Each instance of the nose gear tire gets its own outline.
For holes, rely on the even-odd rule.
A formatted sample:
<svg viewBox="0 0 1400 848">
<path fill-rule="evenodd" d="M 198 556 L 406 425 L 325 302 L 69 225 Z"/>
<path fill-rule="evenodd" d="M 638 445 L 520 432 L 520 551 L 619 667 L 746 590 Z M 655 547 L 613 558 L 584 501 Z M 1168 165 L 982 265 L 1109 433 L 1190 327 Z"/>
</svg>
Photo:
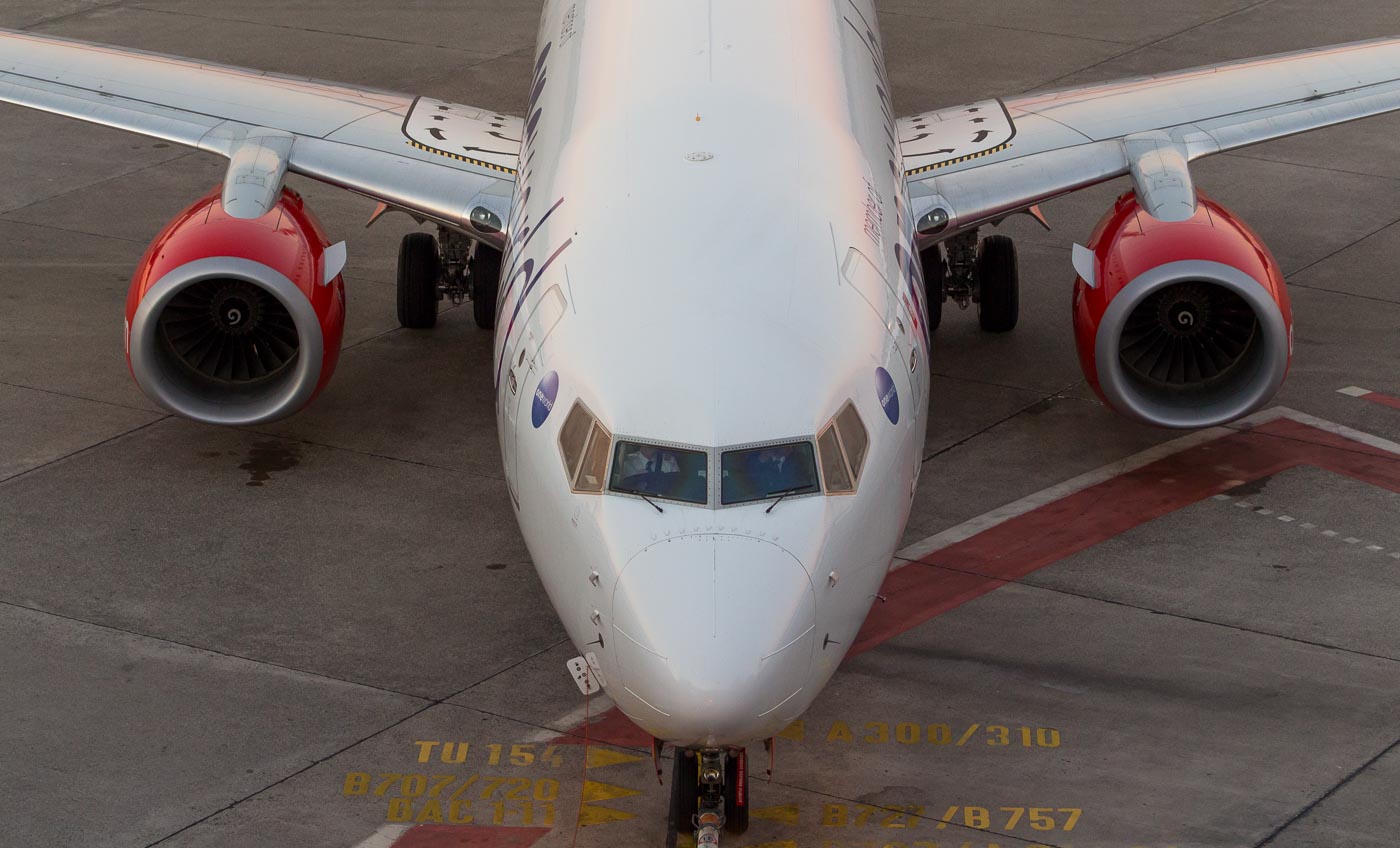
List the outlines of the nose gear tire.
<svg viewBox="0 0 1400 848">
<path fill-rule="evenodd" d="M 674 756 L 670 806 L 672 819 L 672 832 L 692 832 L 694 818 L 698 811 L 698 801 L 699 787 L 697 758 L 681 750 L 675 750 Z"/>
<path fill-rule="evenodd" d="M 437 318 L 441 264 L 437 240 L 431 234 L 418 232 L 406 235 L 401 243 L 398 260 L 397 287 L 397 314 L 401 326 L 411 329 L 428 329 L 435 326 Z"/>
</svg>

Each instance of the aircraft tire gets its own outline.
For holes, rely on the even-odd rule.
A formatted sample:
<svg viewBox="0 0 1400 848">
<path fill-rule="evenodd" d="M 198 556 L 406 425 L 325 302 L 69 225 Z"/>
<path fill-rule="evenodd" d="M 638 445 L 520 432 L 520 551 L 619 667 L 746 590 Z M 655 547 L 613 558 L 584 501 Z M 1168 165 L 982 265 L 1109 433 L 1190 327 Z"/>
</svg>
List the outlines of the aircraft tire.
<svg viewBox="0 0 1400 848">
<path fill-rule="evenodd" d="M 1019 315 L 1019 276 L 1017 255 L 1013 240 L 1009 237 L 997 235 L 983 239 L 977 262 L 977 272 L 979 299 L 978 304 L 979 324 L 984 331 L 998 333 L 1008 332 L 1016 327 Z"/>
<path fill-rule="evenodd" d="M 489 330 L 494 328 L 496 317 L 502 257 L 501 252 L 482 244 L 478 244 L 475 254 L 471 261 L 470 273 L 473 281 L 472 298 L 474 320 L 480 329 Z"/>
<path fill-rule="evenodd" d="M 698 810 L 699 779 L 697 758 L 687 755 L 685 751 L 677 749 L 674 754 L 671 801 L 670 805 L 673 817 L 672 826 L 677 833 L 693 833 L 693 822 Z"/>
<path fill-rule="evenodd" d="M 725 830 L 729 833 L 738 835 L 746 832 L 749 825 L 749 811 L 751 797 L 749 791 L 749 770 L 746 762 L 741 779 L 739 769 L 740 755 L 731 754 L 726 760 L 725 791 Z M 737 801 L 741 796 L 744 800 L 743 805 Z M 742 779 L 742 795 L 739 791 Z"/>
<path fill-rule="evenodd" d="M 930 334 L 940 327 L 945 297 L 943 292 L 946 269 L 940 246 L 936 245 L 922 251 L 920 255 L 924 284 L 924 297 L 926 305 L 928 330 Z"/>
<path fill-rule="evenodd" d="M 401 326 L 411 329 L 430 329 L 436 325 L 438 304 L 438 285 L 441 273 L 439 248 L 435 237 L 428 233 L 416 232 L 404 236 L 399 251 L 397 277 L 397 314 Z"/>
</svg>

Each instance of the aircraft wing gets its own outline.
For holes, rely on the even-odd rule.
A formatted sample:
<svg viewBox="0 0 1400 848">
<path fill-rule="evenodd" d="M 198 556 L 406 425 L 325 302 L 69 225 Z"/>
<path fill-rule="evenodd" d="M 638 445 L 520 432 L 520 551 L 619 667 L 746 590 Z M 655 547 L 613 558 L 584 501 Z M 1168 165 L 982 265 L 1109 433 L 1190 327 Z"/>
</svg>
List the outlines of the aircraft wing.
<svg viewBox="0 0 1400 848">
<path fill-rule="evenodd" d="M 469 221 L 470 210 L 482 204 L 504 217 L 516 173 L 523 126 L 521 119 L 471 107 L 370 89 L 278 75 L 144 52 L 0 29 L 0 100 L 134 132 L 229 157 L 234 162 L 225 189 L 226 202 L 241 180 L 264 189 L 237 217 L 255 217 L 259 207 L 270 204 L 286 170 L 339 186 L 422 217 L 461 227 Z"/>
<path fill-rule="evenodd" d="M 941 110 L 898 120 L 898 130 L 915 217 L 922 229 L 939 237 L 1002 218 L 1040 202 L 1130 173 L 1147 210 L 1165 220 L 1180 220 L 1194 211 L 1195 193 L 1186 164 L 1197 158 L 1319 128 L 1400 109 L 1400 37 L 1286 54 L 1110 83 L 1030 94 Z"/>
</svg>

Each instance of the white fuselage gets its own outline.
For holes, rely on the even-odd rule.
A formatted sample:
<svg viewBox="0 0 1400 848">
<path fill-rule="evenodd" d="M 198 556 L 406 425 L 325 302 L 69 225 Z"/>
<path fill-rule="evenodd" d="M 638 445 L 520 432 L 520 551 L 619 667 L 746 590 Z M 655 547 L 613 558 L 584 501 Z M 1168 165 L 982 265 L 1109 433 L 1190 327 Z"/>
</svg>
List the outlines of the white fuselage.
<svg viewBox="0 0 1400 848">
<path fill-rule="evenodd" d="M 551 601 L 579 652 L 595 655 L 607 693 L 641 727 L 665 741 L 688 746 L 738 745 L 774 734 L 807 709 L 853 643 L 891 561 L 907 519 L 924 441 L 928 364 L 922 289 L 909 248 L 912 229 L 875 21 L 869 0 L 700 0 L 685 3 L 549 0 L 543 15 L 532 101 L 501 284 L 495 355 L 499 431 L 509 485 L 525 540 Z M 699 505 L 619 494 L 573 492 L 560 451 L 560 428 L 573 405 L 581 402 L 614 437 L 707 450 L 713 480 L 722 448 L 815 437 L 850 400 L 868 432 L 869 450 L 854 494 L 816 494 L 731 506 Z"/>
</svg>

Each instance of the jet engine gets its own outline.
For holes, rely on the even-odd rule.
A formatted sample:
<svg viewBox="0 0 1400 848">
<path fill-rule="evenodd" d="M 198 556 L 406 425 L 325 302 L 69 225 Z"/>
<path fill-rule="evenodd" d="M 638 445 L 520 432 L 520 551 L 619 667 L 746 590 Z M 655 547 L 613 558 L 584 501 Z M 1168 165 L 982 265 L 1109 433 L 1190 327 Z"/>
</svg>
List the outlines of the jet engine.
<svg viewBox="0 0 1400 848">
<path fill-rule="evenodd" d="M 344 325 L 343 244 L 331 246 L 319 222 L 296 193 L 286 188 L 272 211 L 258 219 L 239 219 L 226 214 L 217 188 L 174 219 L 151 244 L 133 278 L 126 306 L 128 364 L 137 383 L 149 397 L 175 413 L 203 422 L 230 425 L 252 425 L 287 417 L 307 405 L 327 384 L 337 364 Z"/>
<path fill-rule="evenodd" d="M 1292 350 L 1292 317 L 1285 285 L 1277 263 L 1257 235 L 1220 205 L 1200 193 L 1193 218 L 1170 224 L 1148 215 L 1133 192 L 1123 195 L 1097 226 L 1088 249 L 1075 247 L 1075 266 L 1079 274 L 1073 294 L 1073 319 L 1081 365 L 1090 384 L 1109 407 L 1124 415 L 1159 427 L 1198 428 L 1229 422 L 1257 410 L 1275 394 L 1287 374 Z"/>
</svg>

